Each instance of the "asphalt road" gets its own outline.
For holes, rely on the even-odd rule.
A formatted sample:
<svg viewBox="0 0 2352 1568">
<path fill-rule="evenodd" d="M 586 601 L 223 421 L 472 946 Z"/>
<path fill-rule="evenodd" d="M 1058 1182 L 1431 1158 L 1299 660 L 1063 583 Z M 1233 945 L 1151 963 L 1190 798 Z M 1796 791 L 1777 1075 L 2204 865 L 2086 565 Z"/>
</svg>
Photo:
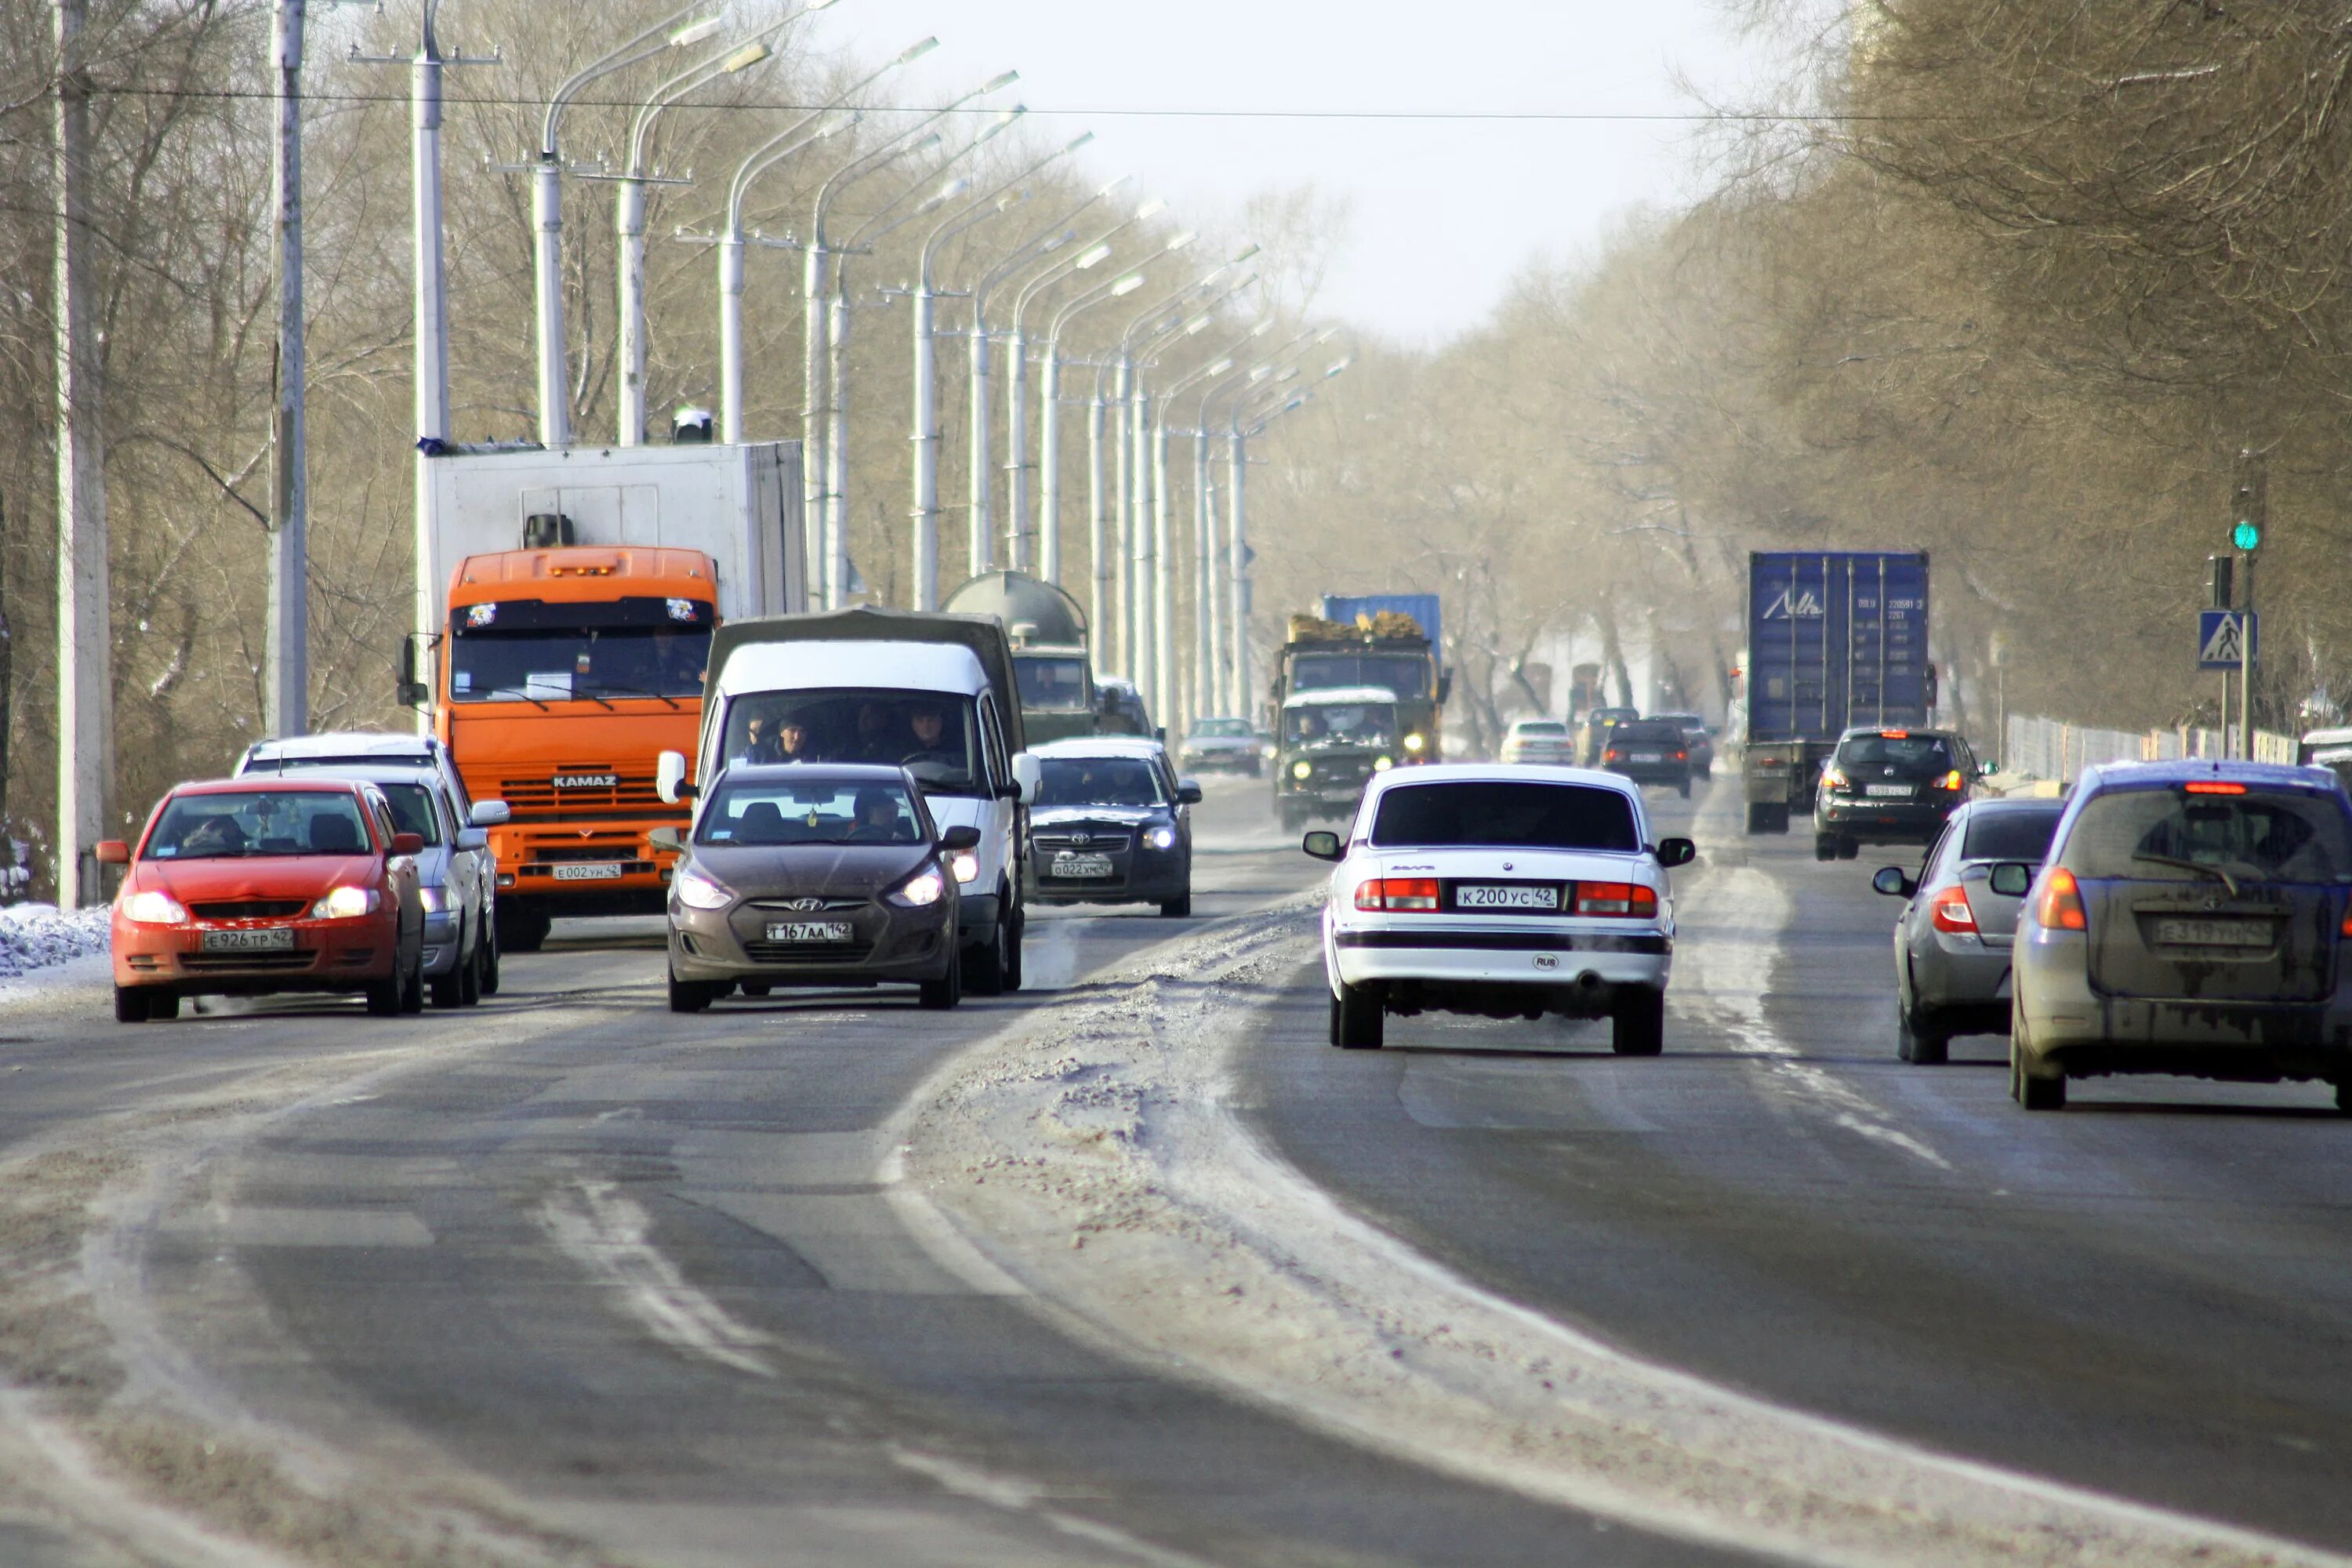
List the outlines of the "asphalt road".
<svg viewBox="0 0 2352 1568">
<path fill-rule="evenodd" d="M 1315 1434 L 1182 1375 L 1111 1357 L 1016 1298 L 977 1292 L 904 1234 L 875 1182 L 890 1112 L 946 1056 L 1139 949 L 1309 884 L 1318 870 L 1276 833 L 1257 784 L 1212 784 L 1191 921 L 1079 908 L 1033 916 L 1030 993 L 929 1015 L 888 994 L 784 994 L 678 1017 L 663 1009 L 657 923 L 563 924 L 542 954 L 509 960 L 505 991 L 478 1013 L 370 1021 L 346 1005 L 270 1005 L 136 1027 L 21 1011 L 8 1019 L 12 1094 L 0 1108 L 0 1154 L 117 1122 L 227 1116 L 159 1162 L 152 1191 L 82 1250 L 99 1260 L 100 1311 L 131 1369 L 126 1401 L 157 1389 L 283 1474 L 324 1474 L 353 1495 L 403 1494 L 460 1512 L 470 1533 L 568 1561 L 714 1563 L 1696 1563 L 1714 1554 L 1423 1470 Z M 268 1478 L 194 1486 L 211 1517 L 292 1519 L 277 1531 L 318 1557 L 369 1560 L 370 1516 L 315 1520 Z M 0 1519 L 0 1559 L 47 1564 L 122 1561 L 36 1511 Z"/>
<path fill-rule="evenodd" d="M 1815 863 L 1809 837 L 1742 839 L 1727 809 L 1652 795 L 1664 831 L 1696 830 L 1704 863 L 1678 879 L 1677 995 L 1663 1058 L 1622 1061 L 1608 1053 L 1604 1026 L 1391 1018 L 1382 1053 L 1330 1050 L 1318 973 L 1301 973 L 1292 999 L 1263 1015 L 1246 1088 L 1255 1127 L 1307 1173 L 1361 1212 L 1491 1288 L 1656 1359 L 1778 1401 L 1955 1453 L 2344 1550 L 2352 1543 L 2352 1122 L 2336 1118 L 2326 1086 L 2242 1086 L 2158 1078 L 2077 1082 L 2063 1116 L 2027 1116 L 2007 1099 L 2005 1038 L 1957 1039 L 1949 1067 L 1908 1067 L 1895 1060 L 1889 931 L 1897 905 L 1869 891 L 1870 871 L 1906 856 L 1866 849 L 1858 862 Z"/>
</svg>

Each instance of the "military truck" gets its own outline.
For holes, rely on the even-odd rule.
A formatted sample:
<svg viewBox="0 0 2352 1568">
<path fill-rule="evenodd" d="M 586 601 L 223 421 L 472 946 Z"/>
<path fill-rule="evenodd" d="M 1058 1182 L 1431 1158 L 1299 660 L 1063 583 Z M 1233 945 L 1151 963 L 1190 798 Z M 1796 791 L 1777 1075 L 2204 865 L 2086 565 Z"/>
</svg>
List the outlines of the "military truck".
<svg viewBox="0 0 2352 1568">
<path fill-rule="evenodd" d="M 1003 570 L 970 579 L 950 593 L 941 607 L 944 612 L 993 616 L 1003 625 L 1011 643 L 1024 724 L 1032 743 L 1096 733 L 1097 709 L 1096 684 L 1089 662 L 1087 616 L 1075 599 L 1057 585 L 1019 572 Z"/>
</svg>

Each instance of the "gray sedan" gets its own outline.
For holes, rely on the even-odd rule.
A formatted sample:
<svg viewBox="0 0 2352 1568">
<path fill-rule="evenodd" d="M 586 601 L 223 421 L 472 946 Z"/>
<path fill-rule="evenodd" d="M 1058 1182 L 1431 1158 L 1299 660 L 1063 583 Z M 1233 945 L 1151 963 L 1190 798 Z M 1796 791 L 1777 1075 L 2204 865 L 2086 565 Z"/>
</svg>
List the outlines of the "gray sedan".
<svg viewBox="0 0 2352 1568">
<path fill-rule="evenodd" d="M 1947 1061 L 1949 1038 L 1958 1034 L 2005 1034 L 2011 1019 L 2011 948 L 2017 917 L 2064 807 L 2062 801 L 1988 799 L 1967 803 L 1953 813 L 1915 876 L 1897 867 L 1884 868 L 1874 879 L 1874 890 L 1909 900 L 1895 925 L 1894 942 L 1898 1003 L 1898 1056 L 1905 1061 L 1930 1065 Z"/>
</svg>

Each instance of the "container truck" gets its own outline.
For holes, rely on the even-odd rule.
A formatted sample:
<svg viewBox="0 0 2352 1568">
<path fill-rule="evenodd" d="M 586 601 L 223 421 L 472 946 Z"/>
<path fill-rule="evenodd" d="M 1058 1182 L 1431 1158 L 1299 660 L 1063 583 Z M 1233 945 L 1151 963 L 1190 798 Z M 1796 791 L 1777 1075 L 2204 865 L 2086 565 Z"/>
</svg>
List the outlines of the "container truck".
<svg viewBox="0 0 2352 1568">
<path fill-rule="evenodd" d="M 537 949 L 553 918 L 663 912 L 673 853 L 648 841 L 654 827 L 685 826 L 687 812 L 658 798 L 655 770 L 661 752 L 691 748 L 699 728 L 707 654 L 714 627 L 728 619 L 802 610 L 805 581 L 798 444 L 680 444 L 674 447 L 451 449 L 428 460 L 427 582 L 439 595 L 433 632 L 412 638 L 403 656 L 403 701 L 431 705 L 431 721 L 474 798 L 506 801 L 511 818 L 490 831 L 498 862 L 498 935 L 502 950 Z"/>
<path fill-rule="evenodd" d="M 1792 813 L 1811 813 L 1822 767 L 1845 729 L 1853 725 L 1926 726 L 1935 704 L 1935 672 L 1928 658 L 1928 555 L 1918 552 L 1751 552 L 1747 612 L 1748 648 L 1740 683 L 1747 726 L 1743 759 L 1747 833 L 1787 833 Z"/>
<path fill-rule="evenodd" d="M 950 593 L 940 606 L 943 613 L 992 616 L 1003 625 L 1010 641 L 1023 720 L 1031 743 L 1090 735 L 1097 731 L 1097 688 L 1089 660 L 1087 616 L 1075 599 L 1059 586 L 1018 571 L 1002 570 L 968 580 Z"/>
</svg>

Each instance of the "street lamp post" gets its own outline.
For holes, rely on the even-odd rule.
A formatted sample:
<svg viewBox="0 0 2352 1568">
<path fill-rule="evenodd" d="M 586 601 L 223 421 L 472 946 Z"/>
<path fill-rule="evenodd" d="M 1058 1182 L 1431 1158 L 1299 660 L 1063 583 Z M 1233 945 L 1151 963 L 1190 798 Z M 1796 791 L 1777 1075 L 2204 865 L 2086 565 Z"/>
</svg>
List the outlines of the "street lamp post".
<svg viewBox="0 0 2352 1568">
<path fill-rule="evenodd" d="M 1251 580 L 1248 571 L 1245 499 L 1246 444 L 1276 420 L 1314 400 L 1316 394 L 1311 388 L 1290 396 L 1269 410 L 1249 407 L 1246 396 L 1236 405 L 1229 431 L 1230 477 L 1230 507 L 1229 568 L 1233 579 L 1234 689 L 1237 701 L 1245 701 L 1249 680 L 1248 624 L 1251 606 Z M 1321 379 L 1327 381 L 1344 373 L 1351 363 L 1344 358 L 1327 367 Z"/>
<path fill-rule="evenodd" d="M 541 445 L 552 449 L 569 445 L 571 433 L 561 268 L 561 207 L 562 166 L 557 136 L 563 110 L 589 83 L 673 48 L 707 40 L 724 25 L 719 17 L 688 22 L 695 7 L 688 5 L 570 78 L 559 88 L 544 110 L 539 150 L 533 164 L 535 323 L 538 341 L 539 420 Z"/>
<path fill-rule="evenodd" d="M 1045 575 L 1058 584 L 1059 530 L 1058 413 L 1062 330 L 1077 315 L 1094 306 L 1131 293 L 1144 283 L 1141 272 L 1132 272 L 1099 284 L 1060 307 L 1049 324 L 1041 385 L 1041 538 L 1049 542 L 1055 566 Z M 1090 658 L 1097 668 L 1103 666 L 1108 651 L 1111 587 L 1110 563 L 1106 554 L 1103 455 L 1103 407 L 1098 374 L 1097 389 L 1088 409 L 1089 512 L 1089 563 L 1094 584 L 1089 611 Z"/>
</svg>

